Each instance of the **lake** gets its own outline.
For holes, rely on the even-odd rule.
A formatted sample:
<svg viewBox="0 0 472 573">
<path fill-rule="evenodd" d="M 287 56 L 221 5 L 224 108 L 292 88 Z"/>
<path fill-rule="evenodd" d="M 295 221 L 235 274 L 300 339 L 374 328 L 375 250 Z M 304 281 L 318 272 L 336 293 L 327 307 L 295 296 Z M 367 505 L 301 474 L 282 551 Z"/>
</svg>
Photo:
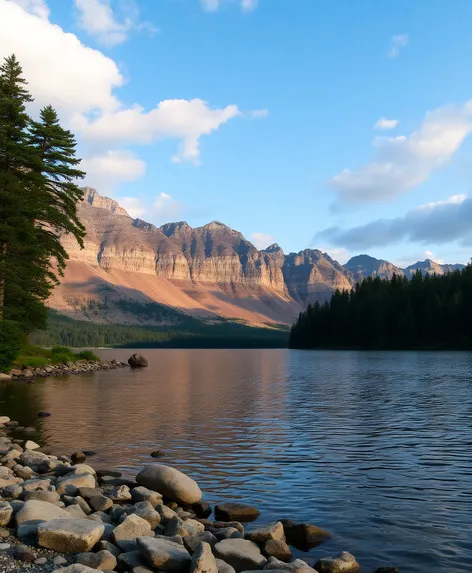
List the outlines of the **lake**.
<svg viewBox="0 0 472 573">
<path fill-rule="evenodd" d="M 144 350 L 151 366 L 142 370 L 117 370 L 60 378 L 42 379 L 33 384 L 0 384 L 0 413 L 38 429 L 37 441 L 52 446 L 56 453 L 71 453 L 79 448 L 98 452 L 90 461 L 96 467 L 115 467 L 130 475 L 152 460 L 149 453 L 159 447 L 167 453 L 161 462 L 173 465 L 197 479 L 208 501 L 239 500 L 257 505 L 262 512 L 258 524 L 284 518 L 311 522 L 332 532 L 333 538 L 303 556 L 311 565 L 319 557 L 345 550 L 352 552 L 367 573 L 382 565 L 398 566 L 401 572 L 469 573 L 472 546 L 472 352 L 367 352 L 264 350 Z M 126 360 L 133 352 L 129 350 L 98 351 L 102 357 Z M 37 418 L 37 411 L 51 411 L 51 418 Z"/>
</svg>

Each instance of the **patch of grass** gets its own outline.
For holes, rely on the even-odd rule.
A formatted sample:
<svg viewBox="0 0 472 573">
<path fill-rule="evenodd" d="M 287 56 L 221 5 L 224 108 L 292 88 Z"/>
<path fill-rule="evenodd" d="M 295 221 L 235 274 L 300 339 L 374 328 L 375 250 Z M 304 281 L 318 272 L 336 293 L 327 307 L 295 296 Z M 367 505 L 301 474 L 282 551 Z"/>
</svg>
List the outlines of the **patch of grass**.
<svg viewBox="0 0 472 573">
<path fill-rule="evenodd" d="M 19 367 L 36 368 L 42 368 L 47 365 L 59 364 L 81 360 L 100 360 L 93 352 L 87 350 L 76 353 L 69 348 L 64 346 L 55 346 L 51 349 L 41 347 L 29 344 L 23 346 L 20 354 L 14 361 L 15 366 Z"/>
<path fill-rule="evenodd" d="M 48 358 L 41 356 L 19 356 L 15 361 L 15 363 L 24 367 L 33 368 L 41 368 L 49 364 L 50 362 Z"/>
<path fill-rule="evenodd" d="M 76 355 L 76 359 L 82 360 L 93 361 L 98 361 L 99 357 L 89 350 L 85 350 L 85 351 L 78 352 Z"/>
</svg>

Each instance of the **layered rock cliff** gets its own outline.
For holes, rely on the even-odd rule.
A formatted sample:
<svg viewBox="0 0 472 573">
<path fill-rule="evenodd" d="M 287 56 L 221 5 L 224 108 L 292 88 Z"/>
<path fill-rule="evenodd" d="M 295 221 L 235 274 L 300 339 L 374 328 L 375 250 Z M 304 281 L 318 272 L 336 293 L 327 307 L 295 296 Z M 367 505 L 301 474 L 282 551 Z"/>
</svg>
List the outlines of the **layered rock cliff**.
<svg viewBox="0 0 472 573">
<path fill-rule="evenodd" d="M 64 279 L 52 295 L 50 303 L 53 308 L 77 318 L 84 318 L 100 322 L 159 324 L 176 321 L 187 314 L 213 319 L 222 318 L 238 319 L 253 323 L 292 323 L 298 312 L 306 308 L 309 302 L 328 300 L 336 289 L 349 289 L 359 280 L 368 276 L 390 278 L 394 273 L 403 274 L 402 270 L 388 262 L 363 255 L 351 259 L 344 267 L 322 251 L 310 249 L 286 255 L 277 243 L 264 250 L 259 250 L 239 232 L 217 221 L 193 229 L 186 221 L 169 223 L 159 228 L 140 219 L 132 219 L 116 201 L 102 196 L 94 189 L 86 187 L 84 200 L 78 207 L 79 216 L 87 231 L 83 251 L 71 236 L 63 236 L 63 243 L 70 256 Z M 430 260 L 428 265 L 421 263 L 424 272 L 438 272 Z M 413 266 L 406 269 L 408 277 L 413 271 Z"/>
</svg>

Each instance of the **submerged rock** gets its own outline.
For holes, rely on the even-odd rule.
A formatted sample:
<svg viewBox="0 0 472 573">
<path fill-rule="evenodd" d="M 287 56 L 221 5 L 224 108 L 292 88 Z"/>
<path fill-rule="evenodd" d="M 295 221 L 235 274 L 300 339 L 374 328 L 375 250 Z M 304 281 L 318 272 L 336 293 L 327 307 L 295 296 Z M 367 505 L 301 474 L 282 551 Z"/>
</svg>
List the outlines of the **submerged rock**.
<svg viewBox="0 0 472 573">
<path fill-rule="evenodd" d="M 215 517 L 220 520 L 227 521 L 235 520 L 242 521 L 250 521 L 256 519 L 260 514 L 258 509 L 250 505 L 239 503 L 223 503 L 215 506 Z"/>
</svg>

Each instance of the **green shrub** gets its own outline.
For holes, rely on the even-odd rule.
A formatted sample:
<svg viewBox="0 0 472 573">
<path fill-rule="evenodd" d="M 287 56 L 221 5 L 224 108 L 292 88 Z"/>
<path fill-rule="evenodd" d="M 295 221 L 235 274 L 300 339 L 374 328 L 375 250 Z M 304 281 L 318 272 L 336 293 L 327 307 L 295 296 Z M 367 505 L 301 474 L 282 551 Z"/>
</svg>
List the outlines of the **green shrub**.
<svg viewBox="0 0 472 573">
<path fill-rule="evenodd" d="M 8 370 L 12 365 L 25 343 L 25 336 L 16 322 L 5 320 L 0 320 L 0 371 Z"/>
<path fill-rule="evenodd" d="M 54 364 L 59 364 L 76 361 L 75 360 L 75 356 L 69 351 L 67 352 L 61 352 L 53 353 L 51 359 L 51 363 Z"/>
<path fill-rule="evenodd" d="M 89 350 L 85 350 L 85 351 L 78 352 L 76 355 L 76 359 L 81 360 L 94 361 L 98 361 L 99 357 Z"/>
<path fill-rule="evenodd" d="M 50 363 L 50 361 L 47 357 L 41 356 L 26 356 L 20 355 L 14 362 L 20 366 L 31 368 L 42 368 Z"/>
</svg>

